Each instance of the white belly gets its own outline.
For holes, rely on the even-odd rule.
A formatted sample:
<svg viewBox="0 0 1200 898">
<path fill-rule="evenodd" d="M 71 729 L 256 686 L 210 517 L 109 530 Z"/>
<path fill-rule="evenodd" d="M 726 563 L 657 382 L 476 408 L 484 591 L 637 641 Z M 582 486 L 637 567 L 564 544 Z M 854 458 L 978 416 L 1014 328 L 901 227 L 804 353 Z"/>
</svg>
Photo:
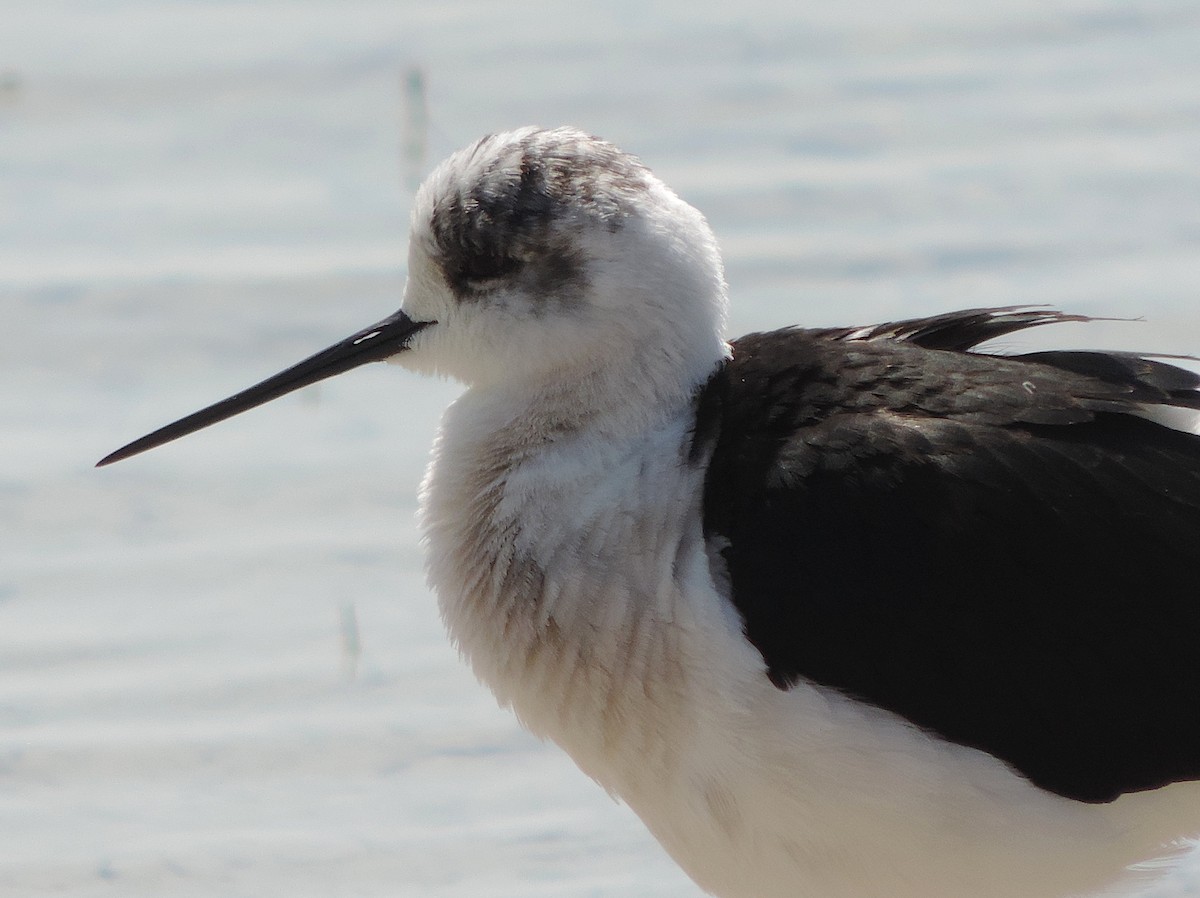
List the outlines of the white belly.
<svg viewBox="0 0 1200 898">
<path fill-rule="evenodd" d="M 1130 884 L 1126 866 L 1174 853 L 1168 841 L 1200 823 L 1200 790 L 1193 783 L 1124 798 L 1112 805 L 1086 805 L 1043 793 L 986 754 L 938 742 L 890 715 L 803 684 L 783 693 L 763 677 L 760 688 L 747 689 L 737 707 L 707 708 L 706 723 L 672 768 L 613 789 L 634 808 L 680 865 L 703 887 L 722 898 L 1049 898 L 1113 893 Z"/>
</svg>

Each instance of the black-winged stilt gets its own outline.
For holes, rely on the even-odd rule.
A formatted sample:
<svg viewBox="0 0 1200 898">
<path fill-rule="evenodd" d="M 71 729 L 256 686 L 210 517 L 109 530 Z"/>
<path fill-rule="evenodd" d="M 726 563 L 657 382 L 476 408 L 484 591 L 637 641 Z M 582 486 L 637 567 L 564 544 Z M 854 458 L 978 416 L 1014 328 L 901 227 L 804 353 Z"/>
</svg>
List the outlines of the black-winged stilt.
<svg viewBox="0 0 1200 898">
<path fill-rule="evenodd" d="M 126 446 L 100 464 L 125 458 L 342 371 L 379 359 L 461 379 L 468 388 L 446 413 L 421 493 L 431 581 L 452 637 L 480 676 L 533 732 L 558 742 L 587 773 L 628 804 L 702 888 L 724 898 L 1056 898 L 1119 886 L 1127 865 L 1169 854 L 1171 840 L 1200 830 L 1200 376 L 1139 354 L 1067 351 L 1000 357 L 974 351 L 983 340 L 1075 317 L 1033 308 L 980 309 L 860 329 L 788 329 L 724 342 L 726 291 L 720 254 L 706 221 L 630 155 L 572 129 L 527 129 L 487 137 L 441 163 L 419 191 L 413 216 L 408 281 L 401 311 L 260 384 Z"/>
</svg>

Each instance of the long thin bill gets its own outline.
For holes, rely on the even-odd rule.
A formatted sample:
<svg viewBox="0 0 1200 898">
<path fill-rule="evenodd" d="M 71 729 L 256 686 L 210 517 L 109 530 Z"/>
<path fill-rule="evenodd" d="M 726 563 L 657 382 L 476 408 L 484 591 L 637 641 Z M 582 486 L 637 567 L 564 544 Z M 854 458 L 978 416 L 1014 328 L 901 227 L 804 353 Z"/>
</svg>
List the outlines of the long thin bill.
<svg viewBox="0 0 1200 898">
<path fill-rule="evenodd" d="M 99 461 L 95 467 L 104 466 L 130 457 L 184 436 L 306 386 L 370 362 L 383 360 L 406 349 L 411 338 L 416 332 L 432 323 L 414 321 L 401 310 L 394 314 L 313 355 L 297 364 L 245 390 L 163 427 L 124 446 Z"/>
</svg>

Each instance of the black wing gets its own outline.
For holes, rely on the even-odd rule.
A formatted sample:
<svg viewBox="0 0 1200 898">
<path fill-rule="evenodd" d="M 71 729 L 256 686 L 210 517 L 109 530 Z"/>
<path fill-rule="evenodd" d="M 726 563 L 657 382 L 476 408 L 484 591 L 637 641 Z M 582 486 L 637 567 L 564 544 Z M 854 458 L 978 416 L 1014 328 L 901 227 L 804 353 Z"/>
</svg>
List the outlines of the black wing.
<svg viewBox="0 0 1200 898">
<path fill-rule="evenodd" d="M 1170 429 L 1140 417 L 1150 406 L 1200 408 L 1200 376 L 1128 353 L 1070 352 L 998 357 L 967 352 L 980 340 L 1065 317 L 1048 311 L 981 310 L 859 330 L 790 330 L 749 336 L 734 343 L 733 359 L 707 385 L 700 402 L 696 444 L 712 450 L 705 492 L 705 531 L 721 550 L 748 638 L 763 652 L 772 680 L 783 689 L 803 677 L 888 709 L 948 740 L 975 747 L 1002 759 L 1042 788 L 1082 801 L 1107 801 L 1122 793 L 1200 777 L 1200 437 Z"/>
</svg>

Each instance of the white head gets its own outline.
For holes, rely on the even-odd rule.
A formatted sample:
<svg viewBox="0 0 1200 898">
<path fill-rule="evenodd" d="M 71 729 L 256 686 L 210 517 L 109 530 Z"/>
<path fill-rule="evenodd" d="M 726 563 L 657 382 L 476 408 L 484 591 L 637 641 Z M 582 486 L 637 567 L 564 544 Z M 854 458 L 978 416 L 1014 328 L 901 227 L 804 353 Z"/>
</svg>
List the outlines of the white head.
<svg viewBox="0 0 1200 898">
<path fill-rule="evenodd" d="M 525 128 L 484 138 L 440 163 L 419 190 L 412 218 L 408 281 L 401 311 L 257 385 L 162 429 L 110 455 L 102 464 L 136 454 L 313 382 L 370 361 L 392 359 L 411 368 L 451 376 L 475 387 L 501 386 L 540 393 L 568 382 L 593 383 L 600 390 L 618 376 L 650 401 L 667 401 L 690 395 L 728 351 L 722 339 L 726 302 L 723 269 L 714 236 L 699 212 L 680 199 L 635 158 L 579 130 Z"/>
<path fill-rule="evenodd" d="M 451 376 L 472 385 L 577 376 L 618 362 L 639 369 L 669 367 L 690 386 L 707 375 L 720 355 L 726 300 L 722 265 L 714 237 L 700 213 L 680 199 L 635 158 L 576 129 L 525 129 L 486 137 L 442 162 L 419 189 L 413 214 L 409 254 L 409 279 L 402 308 L 413 320 L 439 322 L 418 334 L 398 363 Z"/>
</svg>

